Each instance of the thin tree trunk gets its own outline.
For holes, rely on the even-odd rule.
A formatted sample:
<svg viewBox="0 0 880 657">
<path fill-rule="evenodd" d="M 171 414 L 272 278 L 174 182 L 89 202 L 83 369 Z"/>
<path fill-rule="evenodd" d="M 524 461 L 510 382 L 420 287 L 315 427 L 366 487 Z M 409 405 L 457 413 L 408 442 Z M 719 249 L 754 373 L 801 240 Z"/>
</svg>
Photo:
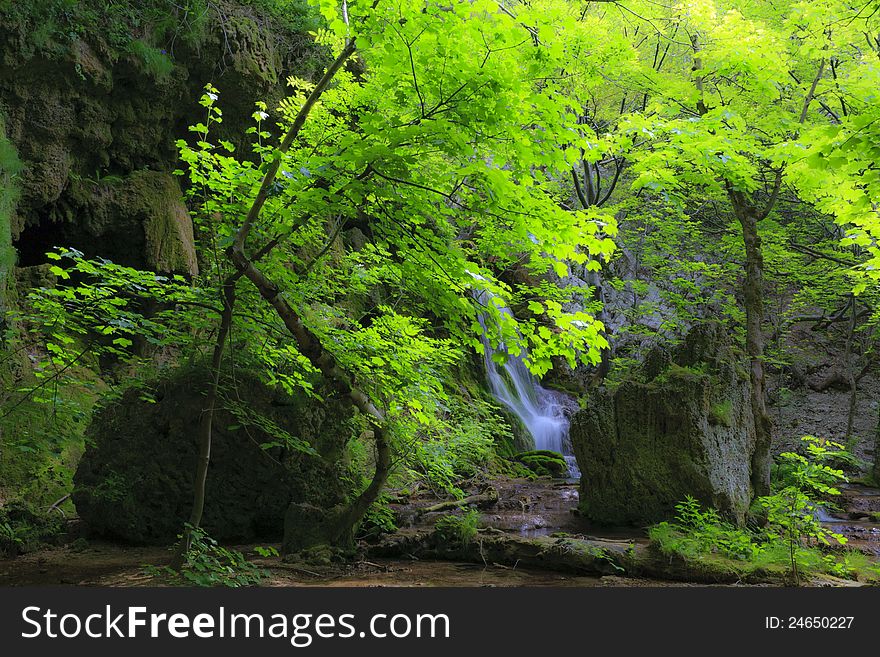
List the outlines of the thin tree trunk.
<svg viewBox="0 0 880 657">
<path fill-rule="evenodd" d="M 356 499 L 352 501 L 339 517 L 331 529 L 331 535 L 328 537 L 333 544 L 343 544 L 348 542 L 353 530 L 363 518 L 371 506 L 376 500 L 384 487 L 390 473 L 392 464 L 392 449 L 384 428 L 376 428 L 374 432 L 374 440 L 376 448 L 376 464 L 373 477 L 369 485 Z"/>
<path fill-rule="evenodd" d="M 759 211 L 751 200 L 743 192 L 736 190 L 728 183 L 727 192 L 736 217 L 741 225 L 746 257 L 743 290 L 744 307 L 746 314 L 746 344 L 750 365 L 750 403 L 752 408 L 755 436 L 754 450 L 751 456 L 751 480 L 753 497 L 770 495 L 770 476 L 772 461 L 770 450 L 772 425 L 766 406 L 766 384 L 763 364 L 764 342 L 762 330 L 764 310 L 763 271 L 763 256 L 760 236 L 758 230 L 758 222 L 770 212 L 775 204 L 781 184 L 781 169 L 777 174 L 772 194 L 763 212 Z M 703 98 L 704 84 L 702 74 L 701 45 L 697 34 L 691 36 L 694 61 L 693 67 L 695 87 L 700 94 L 695 108 L 701 117 L 708 111 Z"/>
<path fill-rule="evenodd" d="M 846 374 L 850 390 L 850 395 L 845 438 L 845 442 L 849 441 L 852 435 L 857 406 L 857 380 L 852 361 L 853 359 L 852 346 L 856 326 L 857 316 L 857 306 L 855 301 L 855 297 L 851 295 L 850 301 L 851 311 L 851 317 L 849 325 L 845 347 L 845 362 Z"/>
<path fill-rule="evenodd" d="M 751 460 L 751 478 L 753 497 L 770 495 L 772 421 L 766 409 L 766 383 L 763 363 L 764 357 L 764 341 L 762 329 L 764 316 L 763 252 L 757 223 L 769 215 L 777 202 L 782 182 L 782 168 L 776 172 L 773 189 L 764 208 L 758 209 L 755 204 L 744 192 L 735 190 L 728 181 L 727 190 L 734 212 L 741 226 L 746 256 L 743 295 L 746 314 L 746 344 L 750 365 L 750 398 L 755 428 L 755 445 Z M 701 95 L 696 108 L 701 116 L 708 110 L 702 100 L 703 80 L 699 73 L 701 66 L 699 40 L 694 36 L 692 42 L 694 53 L 694 70 L 698 72 L 694 84 Z M 798 123 L 803 124 L 826 65 L 823 59 L 804 100 Z"/>
<path fill-rule="evenodd" d="M 874 463 L 873 472 L 873 478 L 876 485 L 880 486 L 880 404 L 878 404 L 878 419 L 875 437 Z"/>
<path fill-rule="evenodd" d="M 205 500 L 205 488 L 211 451 L 213 416 L 218 394 L 220 374 L 227 337 L 231 327 L 236 283 L 245 273 L 245 269 L 237 265 L 236 254 L 256 272 L 251 260 L 245 255 L 244 246 L 249 233 L 260 213 L 281 165 L 281 158 L 275 158 L 268 166 L 259 190 L 242 224 L 235 233 L 233 246 L 229 250 L 230 257 L 237 266 L 237 271 L 225 280 L 223 286 L 224 308 L 212 358 L 212 377 L 199 425 L 199 455 L 194 485 L 194 500 L 189 522 L 183 533 L 180 543 L 171 563 L 172 569 L 179 570 L 183 565 L 192 540 L 192 530 L 200 526 Z M 281 143 L 278 150 L 283 153 L 288 151 L 302 128 L 311 111 L 336 74 L 356 49 L 354 41 L 349 41 L 324 74 L 310 94 Z M 256 255 L 255 260 L 269 253 L 277 244 L 278 240 L 272 240 Z M 273 296 L 278 296 L 277 287 Z"/>
<path fill-rule="evenodd" d="M 759 214 L 741 191 L 729 190 L 736 216 L 741 225 L 746 255 L 745 279 L 743 287 L 744 305 L 746 313 L 746 344 L 750 365 L 750 398 L 754 420 L 755 436 L 755 446 L 751 461 L 751 479 L 754 497 L 770 495 L 770 473 L 772 462 L 770 451 L 772 424 L 766 408 L 766 386 L 763 362 L 764 355 L 763 322 L 763 257 L 758 227 Z"/>
<path fill-rule="evenodd" d="M 286 301 L 277 285 L 255 266 L 255 260 L 249 257 L 246 247 L 247 238 L 258 217 L 281 165 L 281 158 L 275 158 L 267 170 L 258 193 L 247 215 L 235 235 L 232 245 L 227 252 L 239 274 L 249 279 L 265 301 L 271 305 L 296 341 L 300 351 L 321 373 L 327 383 L 333 386 L 339 394 L 349 398 L 357 409 L 370 418 L 374 424 L 373 432 L 376 449 L 376 468 L 372 482 L 350 505 L 341 515 L 334 535 L 330 540 L 337 540 L 361 520 L 370 506 L 377 498 L 388 477 L 391 466 L 391 447 L 385 424 L 385 415 L 336 363 L 335 357 L 323 347 L 320 341 L 305 325 L 296 310 Z M 312 109 L 337 73 L 356 50 L 355 42 L 350 40 L 313 89 L 278 148 L 279 153 L 287 152 L 303 127 Z"/>
<path fill-rule="evenodd" d="M 341 515 L 329 539 L 335 541 L 347 534 L 363 517 L 383 488 L 391 469 L 391 447 L 385 424 L 385 414 L 376 407 L 365 393 L 353 384 L 349 376 L 339 367 L 331 353 L 324 349 L 317 337 L 307 328 L 294 308 L 281 296 L 279 288 L 240 251 L 234 246 L 229 250 L 234 263 L 240 272 L 252 282 L 260 294 L 274 309 L 296 341 L 299 349 L 321 373 L 325 380 L 340 394 L 349 398 L 357 409 L 371 419 L 374 424 L 373 432 L 376 449 L 376 466 L 373 479 L 367 488 L 349 506 Z"/>
<path fill-rule="evenodd" d="M 227 339 L 231 328 L 235 296 L 235 286 L 239 276 L 231 276 L 225 282 L 223 288 L 223 311 L 213 351 L 211 365 L 211 379 L 200 419 L 198 436 L 199 440 L 199 453 L 193 488 L 194 492 L 193 504 L 188 524 L 184 529 L 181 540 L 172 559 L 170 567 L 178 572 L 183 566 L 192 541 L 192 531 L 200 526 L 204 508 L 207 476 L 211 455 L 213 418 L 218 397 L 220 374 Z"/>
</svg>

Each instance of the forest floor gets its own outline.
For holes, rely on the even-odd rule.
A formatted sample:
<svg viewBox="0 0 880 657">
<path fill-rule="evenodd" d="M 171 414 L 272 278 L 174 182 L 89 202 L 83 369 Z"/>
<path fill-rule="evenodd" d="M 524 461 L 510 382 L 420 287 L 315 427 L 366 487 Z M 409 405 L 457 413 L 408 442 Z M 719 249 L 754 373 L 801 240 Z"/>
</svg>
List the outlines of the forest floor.
<svg viewBox="0 0 880 657">
<path fill-rule="evenodd" d="M 278 559 L 266 559 L 254 556 L 253 560 L 271 573 L 263 582 L 263 586 L 278 587 L 321 586 L 332 587 L 495 587 L 518 586 L 586 587 L 603 586 L 689 586 L 687 583 L 609 576 L 576 576 L 547 570 L 433 560 L 372 559 L 309 569 L 282 562 Z M 146 564 L 159 564 L 169 561 L 168 549 L 128 547 L 110 543 L 95 543 L 86 549 L 76 552 L 64 547 L 45 550 L 10 560 L 0 561 L 0 584 L 7 586 L 43 586 L 66 585 L 131 587 L 156 585 L 156 581 L 143 571 Z M 238 546 L 244 553 L 252 553 L 253 546 Z"/>
<path fill-rule="evenodd" d="M 611 575 L 584 575 L 489 561 L 479 563 L 451 560 L 419 559 L 412 556 L 376 557 L 375 545 L 364 544 L 364 556 L 354 561 L 318 565 L 307 563 L 286 563 L 277 558 L 264 558 L 257 555 L 252 544 L 235 547 L 270 573 L 262 585 L 275 587 L 298 586 L 380 587 L 387 586 L 590 586 L 686 586 L 692 583 Z M 647 541 L 645 531 L 637 528 L 603 529 L 591 527 L 574 512 L 578 500 L 576 483 L 545 478 L 534 480 L 501 478 L 488 482 L 498 493 L 498 501 L 482 508 L 480 524 L 486 531 L 529 539 L 554 536 L 575 536 L 612 545 L 628 544 L 645 545 Z M 145 586 L 156 585 L 156 580 L 145 572 L 145 565 L 164 565 L 171 555 L 167 547 L 131 547 L 97 540 L 43 550 L 0 562 L 0 584 L 16 586 L 38 585 Z M 842 510 L 829 513 L 825 522 L 850 539 L 849 545 L 880 557 L 880 523 L 871 515 L 880 508 L 880 490 L 854 485 L 844 487 Z M 420 509 L 438 503 L 431 491 L 420 491 L 395 506 L 403 526 L 399 534 L 413 533 L 431 528 L 438 517 L 450 510 L 421 513 Z M 846 582 L 816 581 L 818 585 L 842 585 Z"/>
</svg>

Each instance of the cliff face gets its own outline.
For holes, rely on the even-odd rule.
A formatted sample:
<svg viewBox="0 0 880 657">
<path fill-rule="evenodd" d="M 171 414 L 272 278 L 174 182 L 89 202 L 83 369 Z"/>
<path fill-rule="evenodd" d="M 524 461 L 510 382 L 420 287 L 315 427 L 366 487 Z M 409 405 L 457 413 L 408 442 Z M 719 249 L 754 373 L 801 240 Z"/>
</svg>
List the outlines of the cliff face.
<svg viewBox="0 0 880 657">
<path fill-rule="evenodd" d="M 218 87 L 223 97 L 224 120 L 219 136 L 239 145 L 258 101 L 282 97 L 287 75 L 309 76 L 321 65 L 308 37 L 294 32 L 258 10 L 259 5 L 224 1 L 207 6 L 197 25 L 184 15 L 166 16 L 181 23 L 173 30 L 142 24 L 135 9 L 113 21 L 130 19 L 122 35 L 101 32 L 100 14 L 87 15 L 94 24 L 67 29 L 61 20 L 40 5 L 0 10 L 0 112 L 5 115 L 5 132 L 24 166 L 15 181 L 19 201 L 8 214 L 8 239 L 17 250 L 19 268 L 45 263 L 44 252 L 55 245 L 73 246 L 89 256 L 100 255 L 125 265 L 191 274 L 197 271 L 192 232 L 173 171 L 176 167 L 175 139 L 189 137 L 188 126 L 203 119 L 198 99 L 207 81 Z M 47 28 L 45 22 L 56 21 L 55 29 Z"/>
<path fill-rule="evenodd" d="M 205 119 L 198 101 L 208 81 L 221 91 L 224 116 L 216 136 L 234 143 L 240 152 L 248 152 L 244 138 L 258 99 L 271 105 L 285 95 L 288 75 L 311 78 L 325 65 L 303 21 L 291 21 L 299 0 L 285 2 L 286 14 L 271 13 L 281 3 L 264 0 L 131 0 L 127 2 L 36 0 L 29 2 L 0 2 L 0 406 L 16 405 L 16 412 L 0 417 L 0 501 L 30 485 L 34 502 L 45 497 L 47 505 L 70 488 L 69 476 L 82 450 L 82 433 L 97 385 L 97 363 L 82 363 L 89 390 L 66 387 L 55 405 L 39 404 L 16 391 L 34 386 L 33 367 L 43 359 L 42 347 L 31 343 L 13 313 L 31 286 L 53 284 L 44 253 L 55 246 L 73 247 L 89 257 L 100 256 L 126 266 L 192 275 L 198 271 L 194 229 L 177 177 L 176 140 L 192 138 L 187 127 Z"/>
<path fill-rule="evenodd" d="M 581 511 L 596 523 L 646 525 L 672 517 L 675 505 L 690 494 L 742 526 L 751 500 L 749 458 L 743 458 L 754 450 L 754 433 L 748 394 L 748 378 L 726 336 L 716 324 L 706 324 L 693 329 L 673 354 L 657 348 L 645 359 L 640 378 L 622 382 L 615 390 L 598 389 L 572 418 L 571 439 L 582 477 L 580 488 Z"/>
</svg>

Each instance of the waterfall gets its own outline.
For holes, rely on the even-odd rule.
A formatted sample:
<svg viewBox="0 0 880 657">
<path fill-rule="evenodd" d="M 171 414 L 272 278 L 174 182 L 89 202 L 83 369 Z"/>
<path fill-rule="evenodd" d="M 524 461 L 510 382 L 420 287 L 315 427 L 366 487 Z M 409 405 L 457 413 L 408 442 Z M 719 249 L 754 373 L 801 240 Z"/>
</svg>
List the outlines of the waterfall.
<svg viewBox="0 0 880 657">
<path fill-rule="evenodd" d="M 572 451 L 569 439 L 569 418 L 567 412 L 572 410 L 577 403 L 564 393 L 544 388 L 524 364 L 525 352 L 517 356 L 507 355 L 504 343 L 493 349 L 489 341 L 485 315 L 481 315 L 479 319 L 483 332 L 481 340 L 484 347 L 484 360 L 489 386 L 494 397 L 518 417 L 534 439 L 536 449 L 553 451 L 563 454 L 569 466 L 569 475 L 576 478 L 580 476 Z M 495 296 L 484 290 L 478 293 L 478 299 L 486 306 Z M 494 353 L 505 353 L 507 359 L 502 367 L 491 358 Z M 501 307 L 500 311 L 507 315 L 513 315 L 508 307 Z"/>
</svg>

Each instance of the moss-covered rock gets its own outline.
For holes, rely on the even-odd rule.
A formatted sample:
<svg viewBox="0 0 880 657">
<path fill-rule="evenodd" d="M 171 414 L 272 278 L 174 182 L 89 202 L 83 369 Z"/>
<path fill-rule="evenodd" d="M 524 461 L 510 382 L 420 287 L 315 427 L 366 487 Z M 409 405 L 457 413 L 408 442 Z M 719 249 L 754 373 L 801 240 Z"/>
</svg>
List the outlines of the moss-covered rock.
<svg viewBox="0 0 880 657">
<path fill-rule="evenodd" d="M 548 450 L 533 450 L 520 453 L 514 456 L 514 460 L 520 463 L 539 476 L 549 476 L 559 478 L 564 477 L 568 475 L 568 465 L 562 455 L 556 452 Z"/>
<path fill-rule="evenodd" d="M 284 519 L 284 532 L 281 553 L 285 555 L 295 554 L 322 546 L 328 550 L 330 546 L 347 548 L 354 545 L 354 538 L 350 531 L 343 536 L 337 536 L 346 507 L 340 504 L 332 508 L 318 506 L 305 502 L 294 501 L 287 508 Z"/>
<path fill-rule="evenodd" d="M 103 181 L 78 181 L 72 188 L 77 207 L 81 209 L 80 229 L 102 245 L 102 251 L 126 255 L 123 262 L 155 271 L 193 275 L 199 274 L 191 220 L 184 204 L 180 187 L 172 175 L 142 169 L 122 178 L 116 177 Z"/>
<path fill-rule="evenodd" d="M 195 270 L 188 219 L 181 213 L 181 201 L 168 202 L 171 185 L 159 177 L 177 169 L 176 139 L 189 137 L 188 126 L 204 120 L 204 108 L 197 103 L 208 81 L 220 89 L 223 122 L 212 125 L 212 139 L 230 140 L 240 152 L 249 154 L 247 128 L 252 125 L 256 100 L 266 101 L 271 109 L 288 93 L 287 76 L 310 78 L 320 74 L 325 56 L 306 32 L 307 21 L 298 25 L 287 16 L 303 8 L 291 5 L 278 12 L 276 3 L 220 0 L 211 3 L 196 17 L 171 10 L 158 15 L 155 3 L 109 3 L 87 0 L 63 10 L 62 3 L 0 3 L 0 63 L 6 73 L 0 77 L 0 106 L 5 110 L 7 135 L 25 165 L 18 181 L 21 200 L 9 215 L 12 239 L 25 266 L 44 262 L 44 252 L 55 245 L 76 247 L 89 257 L 100 256 L 131 266 L 188 272 Z M 136 201 L 138 213 L 153 212 L 132 230 L 131 214 L 119 211 L 132 196 Z"/>
<path fill-rule="evenodd" d="M 624 381 L 613 391 L 603 389 L 594 393 L 572 419 L 571 440 L 582 476 L 580 488 L 581 512 L 598 523 L 643 525 L 669 518 L 674 512 L 674 505 L 690 494 L 736 523 L 743 524 L 750 502 L 750 455 L 755 447 L 748 384 L 738 375 L 738 359 L 721 329 L 712 324 L 693 329 L 682 345 L 667 357 L 650 358 L 640 378 Z"/>
<path fill-rule="evenodd" d="M 224 377 L 225 400 L 215 412 L 212 448 L 203 525 L 208 533 L 222 541 L 279 540 L 282 535 L 284 515 L 291 502 L 303 502 L 318 510 L 335 507 L 347 494 L 338 456 L 350 436 L 351 407 L 330 397 L 320 404 L 278 393 L 239 369 L 233 377 Z M 172 542 L 189 516 L 198 448 L 198 423 L 204 407 L 208 376 L 205 370 L 196 368 L 178 371 L 152 386 L 152 390 L 132 389 L 97 412 L 87 432 L 91 441 L 76 471 L 73 500 L 90 533 L 142 544 L 160 544 Z M 271 425 L 300 440 L 306 441 L 319 452 L 315 456 L 285 447 Z M 247 417 L 232 409 L 246 405 Z"/>
<path fill-rule="evenodd" d="M 12 276 L 15 263 L 15 253 L 12 246 L 12 231 L 11 220 L 17 200 L 18 193 L 13 178 L 22 168 L 16 149 L 6 137 L 5 120 L 0 112 L 0 330 L 4 329 L 6 310 L 12 285 Z"/>
</svg>

